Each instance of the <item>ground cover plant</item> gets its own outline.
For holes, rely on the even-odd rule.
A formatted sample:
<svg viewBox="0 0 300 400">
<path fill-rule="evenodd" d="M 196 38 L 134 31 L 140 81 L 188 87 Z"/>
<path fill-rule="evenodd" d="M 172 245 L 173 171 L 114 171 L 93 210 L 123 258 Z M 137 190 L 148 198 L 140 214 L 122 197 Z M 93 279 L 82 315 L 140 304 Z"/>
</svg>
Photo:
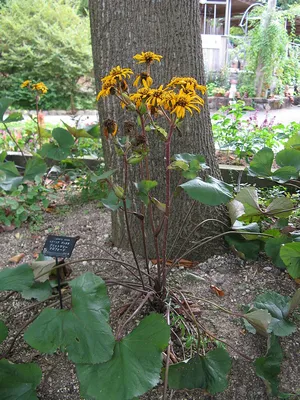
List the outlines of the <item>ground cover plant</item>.
<svg viewBox="0 0 300 400">
<path fill-rule="evenodd" d="M 110 189 L 109 195 L 101 199 L 103 205 L 113 211 L 120 210 L 124 212 L 128 238 L 133 256 L 133 263 L 107 257 L 101 260 L 117 263 L 125 268 L 131 278 L 125 280 L 109 279 L 105 281 L 95 273 L 87 272 L 73 279 L 68 278 L 70 265 L 80 261 L 60 262 L 41 254 L 38 260 L 0 271 L 0 290 L 19 292 L 24 298 L 34 298 L 38 301 L 28 307 L 33 308 L 49 299 L 51 304 L 26 322 L 9 341 L 1 356 L 0 367 L 0 394 L 4 397 L 15 396 L 36 399 L 36 389 L 41 379 L 41 369 L 35 364 L 16 364 L 9 362 L 9 357 L 20 334 L 25 330 L 24 339 L 28 345 L 42 353 L 52 354 L 59 349 L 75 364 L 82 397 L 86 399 L 132 400 L 145 393 L 163 380 L 163 399 L 167 399 L 167 389 L 187 389 L 200 388 L 213 395 L 226 389 L 232 361 L 226 348 L 227 343 L 207 330 L 198 317 L 187 294 L 169 284 L 168 277 L 173 266 L 187 261 L 183 259 L 197 246 L 202 246 L 215 238 L 209 236 L 183 254 L 178 254 L 172 261 L 167 257 L 168 218 L 172 210 L 171 173 L 178 180 L 176 195 L 186 195 L 211 207 L 235 201 L 241 203 L 244 208 L 235 213 L 236 219 L 248 213 L 248 203 L 257 211 L 251 193 L 235 195 L 233 186 L 211 177 L 202 154 L 170 154 L 171 142 L 187 113 L 200 112 L 203 102 L 204 87 L 191 77 L 176 77 L 165 86 L 154 87 L 149 68 L 163 57 L 150 51 L 133 57 L 140 63 L 146 63 L 146 72 L 138 73 L 134 83 L 135 91 L 128 92 L 128 82 L 134 71 L 128 68 L 115 67 L 102 80 L 102 88 L 98 95 L 98 101 L 107 96 L 113 96 L 128 113 L 134 116 L 139 132 L 134 136 L 118 134 L 118 123 L 110 118 L 104 122 L 104 134 L 123 161 L 123 177 L 121 181 L 113 180 L 115 170 L 106 171 L 94 177 L 94 182 L 106 182 Z M 266 291 L 263 296 L 255 298 L 243 312 L 234 312 L 202 297 L 202 301 L 238 320 L 243 319 L 247 328 L 265 336 L 268 342 L 267 354 L 252 361 L 257 374 L 266 382 L 269 392 L 283 398 L 294 394 L 280 393 L 277 379 L 282 358 L 277 337 L 291 335 L 296 328 L 291 316 L 300 303 L 299 289 L 292 297 L 284 297 L 277 293 Z M 67 157 L 76 137 L 87 133 L 68 127 L 67 129 L 57 128 L 52 132 L 53 142 L 42 144 L 38 152 L 39 156 L 27 166 L 23 177 L 16 173 L 12 166 L 2 165 L 2 185 L 22 181 L 45 162 L 40 157 L 50 157 L 59 162 Z M 109 318 L 110 302 L 106 287 L 111 285 L 122 285 L 136 292 L 136 297 L 130 302 L 116 328 L 112 329 Z M 165 182 L 157 182 L 150 175 L 148 165 L 149 144 L 148 137 L 154 133 L 161 142 L 161 157 L 165 156 L 166 174 Z M 172 351 L 173 326 L 179 323 L 187 329 L 195 333 L 186 346 L 190 353 L 189 359 L 178 360 Z M 241 222 L 232 228 L 228 227 L 220 236 L 252 236 L 257 240 L 264 238 L 277 238 L 276 234 L 263 232 Z M 144 241 L 144 256 L 141 264 L 132 243 L 129 215 L 139 220 Z M 156 258 L 150 271 L 145 226 L 148 210 L 156 249 Z M 260 214 L 266 215 L 289 212 L 285 203 L 276 204 Z M 157 199 L 151 193 L 158 184 L 165 186 L 165 199 Z M 298 154 L 288 170 L 292 177 L 299 176 Z M 293 276 L 299 272 L 299 258 L 296 254 L 288 271 Z M 8 335 L 7 322 L 1 321 L 0 337 L 3 341 Z M 128 334 L 128 327 L 141 312 L 145 315 Z M 139 180 L 132 182 L 131 175 L 135 167 L 139 173 Z M 154 208 L 161 214 L 158 220 L 153 219 Z M 213 287 L 220 297 L 223 292 L 217 287 Z M 161 358 L 164 350 L 166 355 L 164 365 Z M 250 169 L 255 170 L 255 162 Z"/>
</svg>

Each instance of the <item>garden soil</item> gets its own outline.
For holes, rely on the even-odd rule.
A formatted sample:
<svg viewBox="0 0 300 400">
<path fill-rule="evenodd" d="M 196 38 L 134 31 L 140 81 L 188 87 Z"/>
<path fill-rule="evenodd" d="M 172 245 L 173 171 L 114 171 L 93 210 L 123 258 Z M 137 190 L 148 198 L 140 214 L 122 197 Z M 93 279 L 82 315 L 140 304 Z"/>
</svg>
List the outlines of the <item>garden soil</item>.
<svg viewBox="0 0 300 400">
<path fill-rule="evenodd" d="M 257 261 L 244 263 L 233 254 L 229 253 L 208 260 L 192 268 L 174 267 L 169 276 L 169 284 L 185 292 L 187 297 L 198 311 L 197 318 L 209 332 L 230 344 L 229 351 L 232 358 L 232 369 L 229 376 L 229 387 L 222 393 L 211 396 L 199 390 L 189 391 L 170 391 L 167 399 L 178 400 L 263 400 L 269 398 L 263 381 L 256 376 L 251 361 L 247 360 L 244 355 L 251 359 L 264 355 L 266 351 L 266 339 L 246 332 L 241 322 L 218 310 L 210 304 L 197 300 L 198 295 L 234 311 L 241 311 L 241 307 L 251 302 L 257 295 L 270 290 L 276 291 L 283 295 L 292 295 L 297 287 L 296 283 L 285 273 L 272 266 L 268 259 L 262 258 Z M 75 277 L 86 271 L 98 272 L 102 277 L 125 281 L 131 278 L 129 274 L 120 264 L 91 259 L 110 258 L 131 262 L 131 256 L 127 252 L 113 247 L 110 241 L 110 213 L 98 207 L 97 202 L 69 207 L 60 212 L 46 214 L 43 223 L 35 230 L 26 225 L 13 231 L 0 233 L 0 268 L 13 268 L 16 264 L 9 262 L 10 258 L 18 254 L 25 253 L 21 262 L 32 261 L 35 255 L 41 251 L 48 235 L 80 236 L 70 260 L 83 259 L 87 260 L 73 264 L 71 278 Z M 45 355 L 31 349 L 23 340 L 22 335 L 16 340 L 9 359 L 14 362 L 37 362 L 43 370 L 43 380 L 38 389 L 38 398 L 42 400 L 80 400 L 79 387 L 74 366 L 69 362 L 64 354 L 57 352 L 51 355 Z M 293 335 L 280 339 L 284 354 L 280 377 L 280 390 L 284 392 L 295 391 L 300 388 L 300 357 L 299 346 L 300 340 L 299 317 L 296 323 L 299 327 Z M 18 293 L 5 300 L 7 293 L 0 293 L 0 318 L 5 320 L 10 316 L 8 323 L 11 336 L 15 334 L 24 323 L 28 322 L 37 310 L 42 310 L 41 305 L 35 310 L 16 312 L 33 303 L 23 300 Z M 120 317 L 120 311 L 136 294 L 119 285 L 108 288 L 111 299 L 111 322 L 114 330 Z M 162 384 L 139 398 L 142 400 L 162 400 Z M 220 297 L 210 289 L 211 284 L 224 290 L 224 296 Z M 2 346 L 4 351 L 11 344 L 6 340 Z M 175 340 L 173 344 L 175 350 L 181 346 Z M 141 314 L 132 322 L 137 325 Z"/>
</svg>

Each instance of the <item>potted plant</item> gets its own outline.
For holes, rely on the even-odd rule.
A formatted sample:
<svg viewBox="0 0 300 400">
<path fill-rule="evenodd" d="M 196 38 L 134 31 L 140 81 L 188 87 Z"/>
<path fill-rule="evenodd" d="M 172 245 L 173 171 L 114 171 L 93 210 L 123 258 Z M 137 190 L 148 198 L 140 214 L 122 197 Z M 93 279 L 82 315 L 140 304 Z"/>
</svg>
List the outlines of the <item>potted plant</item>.
<svg viewBox="0 0 300 400">
<path fill-rule="evenodd" d="M 212 92 L 213 96 L 218 97 L 224 97 L 225 93 L 225 89 L 221 87 L 217 87 L 213 89 Z"/>
</svg>

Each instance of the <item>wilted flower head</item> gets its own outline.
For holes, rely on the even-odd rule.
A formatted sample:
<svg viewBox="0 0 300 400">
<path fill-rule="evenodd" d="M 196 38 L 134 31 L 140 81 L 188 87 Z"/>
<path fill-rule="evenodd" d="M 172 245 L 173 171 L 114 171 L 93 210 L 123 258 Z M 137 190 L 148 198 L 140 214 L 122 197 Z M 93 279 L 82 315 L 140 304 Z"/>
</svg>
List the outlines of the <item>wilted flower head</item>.
<svg viewBox="0 0 300 400">
<path fill-rule="evenodd" d="M 206 87 L 202 85 L 199 84 L 195 78 L 189 77 L 174 77 L 170 82 L 167 87 L 174 87 L 178 86 L 186 91 L 186 92 L 198 90 L 203 94 L 206 92 Z"/>
<path fill-rule="evenodd" d="M 46 94 L 48 90 L 47 86 L 42 82 L 37 82 L 39 83 L 33 84 L 31 85 L 31 89 L 34 90 L 35 90 L 41 94 Z"/>
</svg>

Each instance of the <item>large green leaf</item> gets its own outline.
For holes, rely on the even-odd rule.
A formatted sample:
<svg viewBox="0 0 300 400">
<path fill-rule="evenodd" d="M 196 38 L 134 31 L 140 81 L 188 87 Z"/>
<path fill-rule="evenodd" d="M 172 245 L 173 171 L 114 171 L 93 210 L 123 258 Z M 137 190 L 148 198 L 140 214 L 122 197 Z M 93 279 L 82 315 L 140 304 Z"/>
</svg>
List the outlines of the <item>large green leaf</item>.
<svg viewBox="0 0 300 400">
<path fill-rule="evenodd" d="M 53 129 L 52 134 L 53 137 L 57 142 L 61 148 L 69 148 L 73 146 L 74 144 L 74 140 L 71 134 L 66 130 L 58 127 L 58 128 Z"/>
<path fill-rule="evenodd" d="M 256 260 L 261 249 L 262 244 L 261 241 L 257 240 L 247 240 L 242 237 L 238 235 L 234 235 L 230 234 L 225 236 L 226 241 L 232 249 L 236 251 L 240 258 L 244 259 L 245 260 Z"/>
<path fill-rule="evenodd" d="M 32 270 L 28 264 L 22 264 L 17 267 L 13 268 L 6 268 L 0 271 L 0 291 L 15 291 L 20 292 L 24 290 L 29 288 L 34 282 L 34 276 Z"/>
<path fill-rule="evenodd" d="M 198 177 L 185 183 L 180 185 L 184 190 L 191 198 L 207 205 L 216 206 L 224 203 L 228 203 L 232 198 L 232 192 L 233 190 L 232 185 L 230 185 L 210 176 L 207 176 L 206 181 L 204 181 Z"/>
<path fill-rule="evenodd" d="M 292 148 L 299 150 L 300 150 L 300 132 L 296 132 L 285 144 L 285 148 L 287 149 Z"/>
<path fill-rule="evenodd" d="M 270 323 L 272 319 L 272 317 L 267 310 L 256 309 L 250 308 L 249 312 L 245 314 L 243 316 L 246 329 L 252 333 L 256 333 L 256 332 L 264 336 L 268 336 L 268 328 Z M 247 321 L 250 325 L 250 326 L 246 323 Z"/>
<path fill-rule="evenodd" d="M 33 181 L 36 179 L 34 178 L 41 176 L 45 174 L 47 170 L 47 166 L 44 160 L 39 157 L 33 157 L 33 158 L 29 160 L 26 164 L 23 181 L 27 181 L 25 180 Z"/>
<path fill-rule="evenodd" d="M 249 217 L 262 215 L 262 212 L 259 206 L 258 202 L 258 198 L 257 189 L 254 187 L 243 187 L 237 195 L 236 194 L 235 200 L 243 204 L 244 208 L 244 214 Z M 241 214 L 241 211 L 238 213 Z"/>
<path fill-rule="evenodd" d="M 273 180 L 280 183 L 284 183 L 290 180 L 291 179 L 297 179 L 299 175 L 299 173 L 295 167 L 289 166 L 284 166 L 286 167 L 279 168 L 273 172 L 272 177 Z"/>
<path fill-rule="evenodd" d="M 250 168 L 249 166 L 248 173 L 251 175 L 258 176 L 267 177 L 271 175 L 271 170 L 273 162 L 274 156 L 272 149 L 265 147 L 257 152 L 250 163 Z"/>
<path fill-rule="evenodd" d="M 290 166 L 294 167 L 298 171 L 300 171 L 300 151 L 299 151 L 295 149 L 285 149 L 277 153 L 275 159 L 277 164 L 281 167 Z"/>
<path fill-rule="evenodd" d="M 8 334 L 8 329 L 7 327 L 1 319 L 0 322 L 0 344 L 5 340 Z"/>
<path fill-rule="evenodd" d="M 152 189 L 157 186 L 158 182 L 156 181 L 147 180 L 143 180 L 137 183 L 134 183 L 135 186 L 138 191 L 137 195 L 140 200 L 145 204 L 148 205 L 150 201 L 148 194 L 150 191 Z"/>
<path fill-rule="evenodd" d="M 22 297 L 26 299 L 30 299 L 34 298 L 40 301 L 45 300 L 52 294 L 52 289 L 49 281 L 43 283 L 34 281 L 34 274 L 32 269 L 29 264 L 22 264 L 17 267 L 13 268 L 6 268 L 0 271 L 0 290 L 21 292 Z"/>
<path fill-rule="evenodd" d="M 14 101 L 13 99 L 9 98 L 0 98 L 0 122 L 3 122 L 4 115 L 8 108 Z"/>
<path fill-rule="evenodd" d="M 5 359 L 0 359 L 0 396 L 1 400 L 38 400 L 36 393 L 36 388 L 39 384 L 41 380 L 42 376 L 42 372 L 39 366 L 33 363 L 27 364 L 14 364 Z"/>
<path fill-rule="evenodd" d="M 278 391 L 278 376 L 280 372 L 280 367 L 283 357 L 282 349 L 275 335 L 271 335 L 269 340 L 267 354 L 263 357 L 257 358 L 254 363 L 256 373 L 259 377 L 263 379 L 266 384 L 268 391 L 273 395 L 277 395 Z"/>
<path fill-rule="evenodd" d="M 76 363 L 97 363 L 104 362 L 110 359 L 113 353 L 114 339 L 108 320 L 110 305 L 104 281 L 99 277 L 89 272 L 73 280 L 69 283 L 72 288 L 72 310 L 67 310 L 47 309 L 43 310 L 39 317 L 33 322 L 24 334 L 24 338 L 28 344 L 42 352 L 48 353 L 52 353 L 59 347 L 68 352 L 69 358 Z"/>
<path fill-rule="evenodd" d="M 282 244 L 288 243 L 292 241 L 292 238 L 286 235 L 281 235 L 281 236 L 274 238 L 267 239 L 265 245 L 265 250 L 266 254 L 270 257 L 275 265 L 280 268 L 284 268 L 285 270 L 285 264 L 282 259 L 280 255 L 280 251 Z"/>
<path fill-rule="evenodd" d="M 102 180 L 104 181 L 111 177 L 117 170 L 118 169 L 114 169 L 112 170 L 106 171 L 103 173 L 99 175 L 94 174 L 91 179 L 93 182 L 102 181 Z"/>
<path fill-rule="evenodd" d="M 23 115 L 19 112 L 12 112 L 14 113 L 10 113 L 6 119 L 4 121 L 5 123 L 18 122 L 22 120 L 23 120 Z"/>
<path fill-rule="evenodd" d="M 285 264 L 290 275 L 295 279 L 300 278 L 300 242 L 295 242 L 291 243 L 285 244 L 281 247 L 280 252 L 280 256 Z"/>
<path fill-rule="evenodd" d="M 267 310 L 272 317 L 272 319 L 268 327 L 268 333 L 272 333 L 277 336 L 287 336 L 293 333 L 296 329 L 295 324 L 290 321 L 286 320 L 289 310 L 290 298 L 279 294 L 275 292 L 266 292 L 261 295 L 257 296 L 253 304 L 256 309 L 262 309 Z"/>
<path fill-rule="evenodd" d="M 61 161 L 67 158 L 71 153 L 70 149 L 66 148 L 60 147 L 54 143 L 45 143 L 38 152 L 41 157 L 46 158 L 52 159 L 57 161 Z"/>
<path fill-rule="evenodd" d="M 81 394 L 85 399 L 104 400 L 131 400 L 134 396 L 138 396 L 146 392 L 157 384 L 159 380 L 162 363 L 162 352 L 168 345 L 170 330 L 162 315 L 158 314 L 151 314 L 142 320 L 138 326 L 128 335 L 120 341 L 115 344 L 114 354 L 111 360 L 103 364 L 91 365 L 76 365 L 77 373 L 80 384 Z"/>
<path fill-rule="evenodd" d="M 92 136 L 84 129 L 73 127 L 69 125 L 62 121 L 65 126 L 70 134 L 76 138 L 92 138 L 93 140 L 93 136 Z"/>
<path fill-rule="evenodd" d="M 23 178 L 19 173 L 14 163 L 15 162 L 5 162 L 0 164 L 0 173 L 1 171 L 4 173 L 0 175 L 0 188 L 1 188 L 5 191 L 9 191 L 15 188 L 21 183 Z"/>
<path fill-rule="evenodd" d="M 206 356 L 201 356 L 197 355 L 186 361 L 170 365 L 168 379 L 169 387 L 173 389 L 190 389 L 201 388 L 212 394 L 224 391 L 228 384 L 227 376 L 230 371 L 231 365 L 231 360 L 227 351 L 222 348 L 218 348 L 207 353 Z"/>
<path fill-rule="evenodd" d="M 273 200 L 269 205 L 266 210 L 265 213 L 269 215 L 274 216 L 281 218 L 288 218 L 291 214 L 294 211 L 292 210 L 294 206 L 292 200 L 286 197 L 278 197 Z"/>
</svg>

